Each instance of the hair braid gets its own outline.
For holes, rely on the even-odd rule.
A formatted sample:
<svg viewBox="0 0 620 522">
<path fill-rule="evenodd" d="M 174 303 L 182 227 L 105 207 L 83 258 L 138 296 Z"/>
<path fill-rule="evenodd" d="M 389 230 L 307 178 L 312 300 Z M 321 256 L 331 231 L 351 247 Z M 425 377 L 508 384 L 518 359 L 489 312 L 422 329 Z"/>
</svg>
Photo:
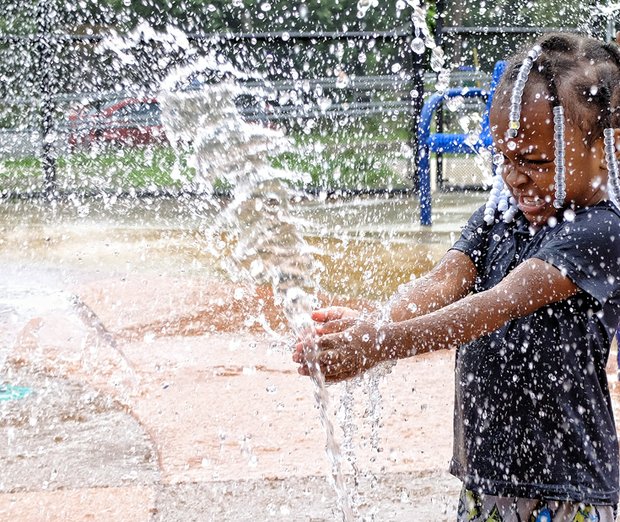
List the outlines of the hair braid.
<svg viewBox="0 0 620 522">
<path fill-rule="evenodd" d="M 608 171 L 608 193 L 610 198 L 616 207 L 620 207 L 620 191 L 619 168 L 616 154 L 617 154 L 615 131 L 620 125 L 620 87 L 616 81 L 606 89 L 607 105 L 608 109 L 604 132 L 604 140 L 605 154 Z M 607 53 L 611 56 L 618 72 L 620 75 L 620 52 L 617 46 L 610 44 L 604 44 L 603 47 Z"/>
<path fill-rule="evenodd" d="M 620 84 L 614 81 L 614 85 L 610 85 L 608 105 L 609 109 L 609 121 L 608 127 L 620 128 Z M 616 44 L 607 43 L 603 45 L 603 47 L 611 57 L 617 68 L 618 75 L 620 76 L 620 50 Z"/>
</svg>

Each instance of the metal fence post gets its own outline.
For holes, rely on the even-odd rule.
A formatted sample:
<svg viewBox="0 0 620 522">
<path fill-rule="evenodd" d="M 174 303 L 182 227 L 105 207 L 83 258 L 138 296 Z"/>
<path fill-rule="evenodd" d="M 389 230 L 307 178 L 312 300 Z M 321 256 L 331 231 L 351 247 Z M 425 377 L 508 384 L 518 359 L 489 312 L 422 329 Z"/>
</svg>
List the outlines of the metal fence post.
<svg viewBox="0 0 620 522">
<path fill-rule="evenodd" d="M 53 2 L 47 2 L 43 0 L 39 0 L 37 4 L 36 19 L 38 32 L 36 42 L 39 66 L 39 88 L 41 97 L 40 106 L 41 157 L 42 163 L 42 171 L 44 179 L 44 191 L 49 197 L 53 197 L 56 187 L 56 159 L 54 153 L 54 147 L 55 135 L 53 131 L 55 106 L 53 95 L 53 54 L 51 28 L 51 20 L 54 10 Z"/>
<path fill-rule="evenodd" d="M 443 20 L 443 13 L 445 6 L 445 0 L 436 0 L 436 23 L 434 33 L 435 44 L 442 48 L 444 43 L 443 34 L 444 21 Z M 436 184 L 438 189 L 443 188 L 443 166 L 444 168 L 443 154 L 439 151 L 436 155 Z M 443 132 L 444 128 L 444 117 L 443 104 L 438 107 L 436 114 L 436 128 L 439 133 Z"/>
<path fill-rule="evenodd" d="M 431 200 L 430 189 L 425 181 L 419 179 L 417 167 L 419 160 L 418 155 L 419 151 L 418 136 L 420 117 L 423 105 L 424 95 L 424 54 L 419 54 L 412 50 L 412 93 L 411 98 L 412 110 L 411 133 L 411 145 L 412 153 L 410 165 L 412 182 L 419 194 L 420 204 L 420 217 L 422 225 L 431 225 Z M 414 14 L 411 12 L 411 32 L 412 38 L 416 37 L 414 18 Z"/>
</svg>

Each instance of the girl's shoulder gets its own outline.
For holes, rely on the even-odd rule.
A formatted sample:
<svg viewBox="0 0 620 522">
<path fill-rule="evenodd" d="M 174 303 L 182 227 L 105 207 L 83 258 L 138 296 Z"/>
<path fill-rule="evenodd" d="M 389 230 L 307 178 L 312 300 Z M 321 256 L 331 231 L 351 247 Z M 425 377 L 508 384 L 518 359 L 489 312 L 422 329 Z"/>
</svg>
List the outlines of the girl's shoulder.
<svg viewBox="0 0 620 522">
<path fill-rule="evenodd" d="M 620 257 L 620 211 L 612 202 L 604 201 L 596 205 L 575 211 L 569 210 L 564 211 L 563 219 L 553 227 L 547 227 L 541 235 L 536 256 L 541 257 L 556 258 L 560 256 L 564 259 L 575 259 L 577 264 L 585 266 L 603 264 L 617 268 Z"/>
<path fill-rule="evenodd" d="M 616 205 L 609 201 L 603 201 L 593 206 L 574 211 L 570 209 L 564 211 L 563 218 L 558 227 L 555 227 L 559 233 L 567 232 L 574 233 L 578 230 L 586 234 L 589 230 L 593 233 L 615 236 L 620 233 L 620 211 Z"/>
<path fill-rule="evenodd" d="M 569 210 L 565 211 L 564 216 L 565 220 L 570 221 L 597 221 L 601 220 L 620 221 L 620 209 L 612 202 L 608 200 L 604 200 L 593 206 L 580 209 L 576 211 Z"/>
</svg>

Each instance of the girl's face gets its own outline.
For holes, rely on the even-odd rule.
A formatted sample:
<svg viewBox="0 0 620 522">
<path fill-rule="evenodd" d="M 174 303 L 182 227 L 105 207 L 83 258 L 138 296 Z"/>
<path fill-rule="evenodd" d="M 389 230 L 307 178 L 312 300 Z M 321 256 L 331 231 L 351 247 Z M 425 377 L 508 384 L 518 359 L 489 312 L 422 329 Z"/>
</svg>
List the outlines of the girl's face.
<svg viewBox="0 0 620 522">
<path fill-rule="evenodd" d="M 552 107 L 547 99 L 548 95 L 543 85 L 530 80 L 524 93 L 521 111 L 521 122 L 517 138 L 506 139 L 510 106 L 510 93 L 495 97 L 490 114 L 490 125 L 496 151 L 503 157 L 502 173 L 503 179 L 527 220 L 535 227 L 543 226 L 551 216 L 555 216 L 558 211 L 553 205 L 555 194 L 555 166 L 554 131 Z M 576 124 L 565 116 L 565 162 L 566 196 L 563 207 L 579 208 L 595 204 L 607 197 L 605 185 L 607 176 L 602 137 L 591 146 L 587 145 L 582 132 Z"/>
</svg>

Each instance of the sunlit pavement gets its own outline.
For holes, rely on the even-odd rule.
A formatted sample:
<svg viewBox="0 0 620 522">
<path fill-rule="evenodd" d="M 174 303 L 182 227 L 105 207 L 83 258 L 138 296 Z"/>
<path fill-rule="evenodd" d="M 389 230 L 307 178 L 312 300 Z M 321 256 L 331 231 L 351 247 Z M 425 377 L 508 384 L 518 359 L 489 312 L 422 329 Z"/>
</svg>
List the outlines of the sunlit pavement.
<svg viewBox="0 0 620 522">
<path fill-rule="evenodd" d="M 21 292 L 0 306 L 0 339 L 4 340 L 5 380 L 12 385 L 31 387 L 32 393 L 21 399 L 1 402 L 3 446 L 0 450 L 0 520 L 41 521 L 101 521 L 276 520 L 325 521 L 339 519 L 336 495 L 327 478 L 331 470 L 325 451 L 325 433 L 320 424 L 310 381 L 297 375 L 282 319 L 267 290 L 232 284 L 190 264 L 201 257 L 200 243 L 178 246 L 177 236 L 168 230 L 143 234 L 107 223 L 85 231 L 78 223 L 58 228 L 31 222 L 22 229 L 5 230 L 2 255 L 4 276 L 20 283 Z M 460 483 L 446 473 L 451 451 L 453 352 L 440 352 L 400 362 L 380 384 L 382 397 L 379 451 L 373 447 L 373 426 L 367 412 L 370 402 L 367 381 L 355 386 L 355 473 L 349 461 L 343 464 L 351 492 L 357 478 L 356 510 L 359 518 L 375 515 L 375 520 L 453 520 Z M 429 243 L 443 245 L 461 224 L 444 222 L 453 232 L 428 230 Z M 343 385 L 329 387 L 335 420 Z M 260 324 L 268 324 L 279 337 L 266 335 Z M 614 364 L 609 371 L 614 387 L 618 386 Z"/>
</svg>

